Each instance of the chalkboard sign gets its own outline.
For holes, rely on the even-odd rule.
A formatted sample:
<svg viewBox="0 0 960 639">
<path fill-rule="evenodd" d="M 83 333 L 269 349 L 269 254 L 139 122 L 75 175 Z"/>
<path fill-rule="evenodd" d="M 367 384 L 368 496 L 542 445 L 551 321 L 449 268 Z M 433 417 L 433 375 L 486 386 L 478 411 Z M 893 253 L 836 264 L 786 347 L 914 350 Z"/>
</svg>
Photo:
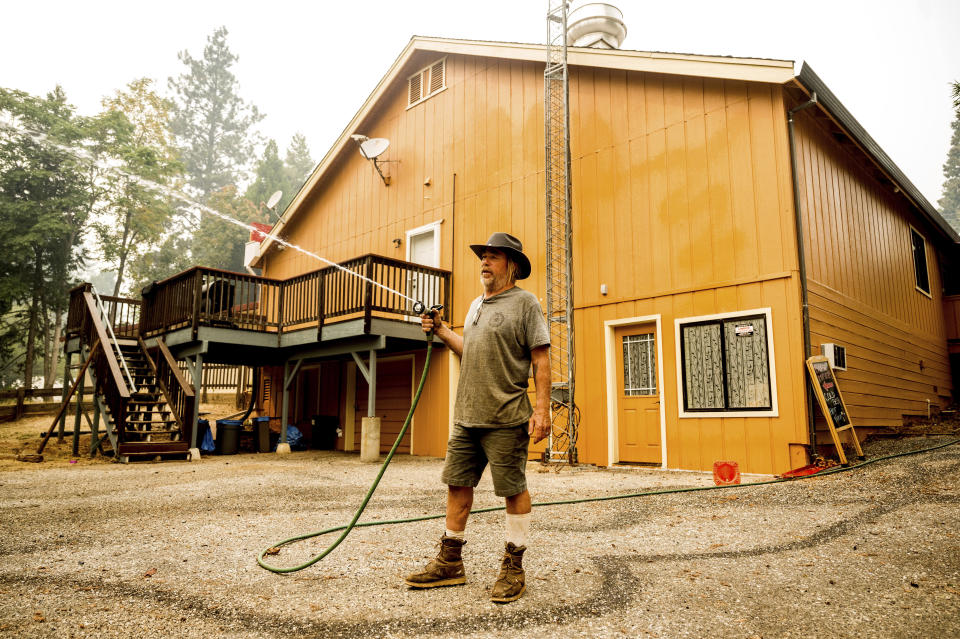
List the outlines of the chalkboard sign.
<svg viewBox="0 0 960 639">
<path fill-rule="evenodd" d="M 835 428 L 841 428 L 851 423 L 829 362 L 826 358 L 815 357 L 808 360 L 808 365 L 817 394 L 825 414 L 829 414 Z"/>
<path fill-rule="evenodd" d="M 847 466 L 847 461 L 838 435 L 838 431 L 850 430 L 851 443 L 857 452 L 859 460 L 865 458 L 858 439 L 828 359 L 823 356 L 809 357 L 806 362 L 811 381 L 819 404 L 824 415 L 833 441 L 842 464 Z"/>
</svg>

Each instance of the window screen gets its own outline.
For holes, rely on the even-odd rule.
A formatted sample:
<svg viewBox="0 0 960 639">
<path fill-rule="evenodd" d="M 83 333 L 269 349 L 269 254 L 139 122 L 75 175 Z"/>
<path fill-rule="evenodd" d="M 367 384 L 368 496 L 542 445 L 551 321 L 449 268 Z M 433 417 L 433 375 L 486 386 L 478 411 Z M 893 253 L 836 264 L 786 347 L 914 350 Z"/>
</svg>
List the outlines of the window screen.
<svg viewBox="0 0 960 639">
<path fill-rule="evenodd" d="M 681 343 L 684 407 L 688 411 L 767 410 L 772 409 L 766 315 L 759 315 L 681 324 Z"/>
<path fill-rule="evenodd" d="M 911 235 L 915 273 L 915 277 L 916 287 L 922 291 L 929 294 L 930 290 L 927 267 L 927 263 L 925 247 L 925 242 L 923 236 L 911 229 Z"/>
</svg>

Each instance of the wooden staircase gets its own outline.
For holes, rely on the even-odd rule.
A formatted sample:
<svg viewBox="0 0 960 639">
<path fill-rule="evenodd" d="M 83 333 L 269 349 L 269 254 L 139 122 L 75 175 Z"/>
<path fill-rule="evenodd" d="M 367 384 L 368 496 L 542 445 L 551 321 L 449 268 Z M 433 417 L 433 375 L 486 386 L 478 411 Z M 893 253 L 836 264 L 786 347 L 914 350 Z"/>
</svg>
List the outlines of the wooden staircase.
<svg viewBox="0 0 960 639">
<path fill-rule="evenodd" d="M 118 452 L 119 456 L 152 455 L 187 453 L 190 446 L 181 421 L 176 415 L 158 378 L 156 365 L 141 341 L 123 340 L 118 343 L 122 355 L 135 386 L 131 391 L 127 404 L 125 417 L 122 424 L 116 424 L 118 435 Z"/>
<path fill-rule="evenodd" d="M 123 321 L 116 326 L 115 312 L 108 312 L 90 285 L 86 284 L 72 291 L 70 314 L 75 327 L 73 335 L 79 336 L 84 363 L 77 375 L 77 379 L 61 406 L 61 415 L 69 402 L 85 369 L 94 380 L 94 400 L 97 411 L 106 421 L 106 432 L 119 460 L 126 461 L 135 456 L 187 455 L 194 425 L 195 393 L 193 388 L 184 378 L 175 360 L 160 337 L 150 349 L 139 335 L 138 329 Z M 38 449 L 38 455 L 49 437 L 49 432 Z"/>
</svg>

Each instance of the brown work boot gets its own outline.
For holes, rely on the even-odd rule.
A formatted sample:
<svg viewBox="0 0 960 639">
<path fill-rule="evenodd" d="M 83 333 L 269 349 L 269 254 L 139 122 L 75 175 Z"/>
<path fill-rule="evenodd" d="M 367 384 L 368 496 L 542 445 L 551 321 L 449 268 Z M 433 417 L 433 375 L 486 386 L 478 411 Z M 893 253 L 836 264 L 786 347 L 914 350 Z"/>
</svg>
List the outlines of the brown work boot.
<svg viewBox="0 0 960 639">
<path fill-rule="evenodd" d="M 441 548 L 436 558 L 427 564 L 422 571 L 411 574 L 406 577 L 405 582 L 409 587 L 421 589 L 465 584 L 466 580 L 464 567 L 461 556 L 461 551 L 465 540 L 444 536 L 441 539 Z"/>
<path fill-rule="evenodd" d="M 507 542 L 506 548 L 498 578 L 491 592 L 491 601 L 498 603 L 505 603 L 514 601 L 520 598 L 525 591 L 525 575 L 522 566 L 522 558 L 527 546 L 516 547 L 512 542 Z"/>
</svg>

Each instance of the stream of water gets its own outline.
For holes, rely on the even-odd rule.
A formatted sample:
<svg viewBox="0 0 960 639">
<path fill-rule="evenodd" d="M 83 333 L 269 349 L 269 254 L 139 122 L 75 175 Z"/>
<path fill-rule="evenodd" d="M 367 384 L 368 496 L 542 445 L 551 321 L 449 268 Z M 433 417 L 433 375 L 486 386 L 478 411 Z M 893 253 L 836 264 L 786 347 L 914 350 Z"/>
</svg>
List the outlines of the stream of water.
<svg viewBox="0 0 960 639">
<path fill-rule="evenodd" d="M 90 152 L 83 148 L 69 147 L 50 140 L 44 134 L 27 130 L 15 123 L 8 120 L 0 122 L 0 130 L 30 138 L 38 144 L 59 150 L 102 169 L 124 177 L 133 182 L 148 189 L 184 203 L 201 213 L 214 216 L 224 221 L 252 232 L 262 232 L 255 227 L 207 206 L 197 202 L 185 194 L 177 190 L 141 177 L 123 170 L 118 164 L 94 157 Z M 342 266 L 315 253 L 282 239 L 271 232 L 270 236 L 273 241 L 374 285 L 388 292 L 415 303 L 415 299 L 383 284 Z"/>
</svg>

